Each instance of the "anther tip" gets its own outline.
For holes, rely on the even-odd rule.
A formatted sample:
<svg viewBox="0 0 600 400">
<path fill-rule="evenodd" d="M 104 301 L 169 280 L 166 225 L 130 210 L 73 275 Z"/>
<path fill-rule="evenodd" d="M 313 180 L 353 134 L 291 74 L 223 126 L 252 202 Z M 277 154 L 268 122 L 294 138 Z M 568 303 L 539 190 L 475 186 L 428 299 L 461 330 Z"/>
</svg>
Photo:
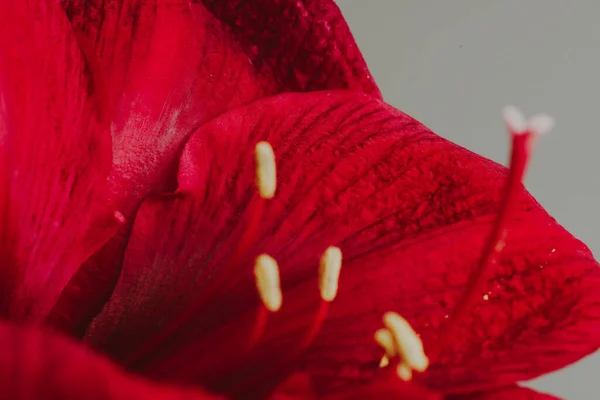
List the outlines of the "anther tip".
<svg viewBox="0 0 600 400">
<path fill-rule="evenodd" d="M 379 368 L 383 368 L 387 367 L 390 363 L 390 361 L 387 355 L 384 355 L 381 359 L 379 363 Z"/>
<path fill-rule="evenodd" d="M 339 278 L 342 264 L 342 252 L 338 247 L 330 246 L 325 251 L 322 256 L 320 261 L 319 278 L 319 287 L 322 299 L 329 302 L 333 301 L 337 295 Z"/>
<path fill-rule="evenodd" d="M 277 263 L 273 258 L 265 254 L 256 257 L 254 270 L 257 288 L 263 305 L 270 311 L 275 312 L 281 308 L 282 302 L 282 294 L 280 286 L 280 282 L 279 271 Z"/>
<path fill-rule="evenodd" d="M 260 196 L 265 199 L 270 199 L 274 197 L 276 190 L 277 179 L 276 178 L 276 165 L 274 152 L 271 146 L 268 142 L 262 141 L 257 144 L 255 148 L 256 176 L 256 185 Z"/>
<path fill-rule="evenodd" d="M 410 381 L 412 378 L 412 372 L 411 367 L 403 363 L 400 363 L 397 368 L 397 374 L 400 379 L 406 382 Z"/>
</svg>

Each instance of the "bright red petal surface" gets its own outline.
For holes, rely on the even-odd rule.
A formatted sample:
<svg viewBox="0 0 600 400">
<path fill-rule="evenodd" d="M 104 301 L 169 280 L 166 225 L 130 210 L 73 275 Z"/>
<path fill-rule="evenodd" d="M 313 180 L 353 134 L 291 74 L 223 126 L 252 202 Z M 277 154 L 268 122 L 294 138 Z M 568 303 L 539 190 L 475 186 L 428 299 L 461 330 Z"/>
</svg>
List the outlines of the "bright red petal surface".
<svg viewBox="0 0 600 400">
<path fill-rule="evenodd" d="M 265 96 L 283 92 L 349 88 L 379 94 L 348 28 L 335 3 L 330 0 L 185 1 L 181 0 L 159 0 L 150 4 L 144 0 L 107 1 L 101 0 L 61 0 L 63 5 L 76 30 L 82 33 L 99 57 L 100 65 L 106 72 L 111 101 L 115 102 L 116 112 L 113 123 L 114 170 L 111 176 L 116 196 L 124 202 L 125 213 L 129 213 L 149 191 L 163 187 L 169 173 L 176 164 L 173 158 L 193 129 L 219 113 Z"/>
<path fill-rule="evenodd" d="M 2 270 L 0 274 L 1 314 L 18 319 L 37 319 L 46 316 L 78 266 L 104 244 L 116 229 L 113 210 L 100 205 L 106 202 L 101 189 L 106 181 L 111 161 L 110 138 L 95 76 L 90 72 L 68 21 L 59 5 L 50 2 L 24 1 L 2 2 L 0 6 L 0 24 L 4 28 L 0 40 L 0 135 L 0 251 L 2 255 Z"/>
<path fill-rule="evenodd" d="M 101 0 L 61 0 L 62 4 L 80 38 L 80 43 L 98 74 L 104 77 L 109 107 L 111 111 L 114 158 L 110 181 L 115 204 L 128 219 L 134 214 L 141 200 L 151 192 L 174 187 L 178 156 L 185 141 L 196 127 L 218 114 L 262 97 L 283 92 L 350 88 L 379 96 L 378 90 L 337 6 L 330 0 L 205 1 L 161 0 L 149 3 L 145 0 L 106 1 Z M 114 286 L 129 225 L 127 225 L 121 235 L 86 264 L 74 278 L 50 318 L 50 323 L 77 335 L 96 313 Z"/>
<path fill-rule="evenodd" d="M 82 346 L 50 333 L 31 329 L 18 328 L 4 322 L 0 324 L 0 346 L 2 355 L 0 359 L 0 398 L 5 399 L 34 400 L 148 400 L 207 400 L 221 398 L 209 394 L 198 388 L 194 389 L 179 388 L 155 384 L 138 377 L 129 375 L 105 359 Z"/>
<path fill-rule="evenodd" d="M 507 169 L 440 138 L 409 117 L 371 97 L 344 92 L 280 95 L 225 114 L 200 128 L 186 147 L 180 168 L 180 194 L 146 201 L 139 211 L 126 254 L 123 273 L 111 300 L 89 330 L 89 340 L 124 361 L 191 305 L 197 306 L 189 321 L 129 366 L 164 379 L 196 380 L 225 389 L 255 376 L 255 383 L 288 365 L 319 306 L 316 279 L 319 257 L 327 245 L 338 245 L 345 254 L 339 293 L 319 336 L 301 360 L 303 368 L 314 378 L 319 390 L 326 393 L 347 382 L 374 377 L 382 354 L 372 338 L 384 312 L 392 310 L 404 315 L 430 345 L 455 306 L 477 261 L 497 210 Z M 600 341 L 600 271 L 589 250 L 555 222 L 524 190 L 520 191 L 515 214 L 509 220 L 509 238 L 487 287 L 488 301 L 482 299 L 445 355 L 417 380 L 447 392 L 465 392 L 503 386 L 564 366 L 597 349 Z M 284 308 L 272 318 L 257 352 L 244 354 L 257 302 L 251 270 L 252 260 L 261 251 L 279 260 L 284 290 Z M 253 147 L 260 139 L 271 142 L 278 161 L 279 186 L 276 199 L 269 205 L 258 229 L 253 234 L 253 247 L 238 266 L 228 264 L 255 209 Z M 202 302 L 207 292 L 213 295 L 210 303 Z"/>
</svg>

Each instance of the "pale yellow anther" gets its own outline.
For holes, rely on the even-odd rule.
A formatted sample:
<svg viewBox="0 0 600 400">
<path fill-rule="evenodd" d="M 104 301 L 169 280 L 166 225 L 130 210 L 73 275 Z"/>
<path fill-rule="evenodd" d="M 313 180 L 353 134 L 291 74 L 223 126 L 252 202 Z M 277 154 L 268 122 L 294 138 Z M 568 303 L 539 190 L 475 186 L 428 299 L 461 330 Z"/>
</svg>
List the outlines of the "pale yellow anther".
<svg viewBox="0 0 600 400">
<path fill-rule="evenodd" d="M 279 270 L 277 262 L 271 257 L 265 254 L 262 254 L 256 258 L 254 270 L 258 292 L 262 302 L 267 310 L 274 312 L 280 310 L 282 303 L 282 294 L 280 284 Z"/>
<path fill-rule="evenodd" d="M 398 364 L 396 371 L 398 377 L 404 381 L 410 381 L 412 378 L 412 369 L 406 364 L 402 362 Z"/>
<path fill-rule="evenodd" d="M 375 332 L 374 336 L 375 340 L 383 349 L 387 357 L 391 358 L 396 356 L 396 350 L 394 341 L 394 337 L 391 331 L 385 328 L 381 328 Z"/>
<path fill-rule="evenodd" d="M 277 179 L 276 176 L 276 163 L 273 149 L 269 143 L 264 141 L 258 143 L 255 148 L 256 180 L 256 187 L 261 198 L 270 199 L 274 197 L 276 190 Z"/>
<path fill-rule="evenodd" d="M 379 368 L 384 368 L 388 366 L 390 362 L 390 361 L 387 355 L 384 355 L 381 359 L 379 363 Z"/>
<path fill-rule="evenodd" d="M 424 352 L 423 345 L 420 339 L 407 321 L 399 315 L 393 312 L 389 312 L 384 315 L 383 320 L 384 324 L 392 334 L 397 348 L 399 356 L 402 362 L 412 369 L 422 372 L 428 367 L 429 361 Z"/>
<path fill-rule="evenodd" d="M 321 297 L 324 300 L 329 302 L 335 299 L 338 289 L 338 284 L 342 263 L 342 253 L 339 248 L 331 246 L 327 248 L 320 259 L 319 280 L 319 286 Z"/>
</svg>

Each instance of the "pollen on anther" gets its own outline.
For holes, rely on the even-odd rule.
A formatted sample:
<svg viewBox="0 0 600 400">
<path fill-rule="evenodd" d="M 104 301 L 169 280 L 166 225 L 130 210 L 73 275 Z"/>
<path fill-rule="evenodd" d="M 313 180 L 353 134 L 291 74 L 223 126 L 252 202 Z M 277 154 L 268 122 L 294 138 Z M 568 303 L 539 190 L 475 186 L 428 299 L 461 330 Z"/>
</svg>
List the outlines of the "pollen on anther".
<svg viewBox="0 0 600 400">
<path fill-rule="evenodd" d="M 257 144 L 255 148 L 255 159 L 256 169 L 255 173 L 256 185 L 260 197 L 266 199 L 270 199 L 274 197 L 276 190 L 277 179 L 276 176 L 276 165 L 274 152 L 270 144 L 267 142 L 262 141 Z"/>
<path fill-rule="evenodd" d="M 320 259 L 319 280 L 319 286 L 321 297 L 324 300 L 330 302 L 334 300 L 337 294 L 338 288 L 338 284 L 342 263 L 342 253 L 339 248 L 331 246 L 327 248 Z"/>
<path fill-rule="evenodd" d="M 407 382 L 411 380 L 412 378 L 412 372 L 411 367 L 404 363 L 400 363 L 397 367 L 396 372 L 398 376 L 402 380 Z"/>
<path fill-rule="evenodd" d="M 384 355 L 381 359 L 379 363 L 379 368 L 383 368 L 387 367 L 390 363 L 390 361 L 387 355 Z"/>
<path fill-rule="evenodd" d="M 271 257 L 265 254 L 256 257 L 254 272 L 256 280 L 256 284 L 259 295 L 264 306 L 270 311 L 274 312 L 280 310 L 282 303 L 282 294 L 280 284 L 279 270 L 277 262 Z"/>
<path fill-rule="evenodd" d="M 389 312 L 384 315 L 383 320 L 385 326 L 392 334 L 401 360 L 413 369 L 422 372 L 428 368 L 429 361 L 424 352 L 423 345 L 420 339 L 407 321 L 399 315 L 393 312 Z"/>
<path fill-rule="evenodd" d="M 387 357 L 391 358 L 396 356 L 396 351 L 394 341 L 394 337 L 391 331 L 385 328 L 381 328 L 375 332 L 374 338 L 377 343 L 382 347 Z"/>
</svg>

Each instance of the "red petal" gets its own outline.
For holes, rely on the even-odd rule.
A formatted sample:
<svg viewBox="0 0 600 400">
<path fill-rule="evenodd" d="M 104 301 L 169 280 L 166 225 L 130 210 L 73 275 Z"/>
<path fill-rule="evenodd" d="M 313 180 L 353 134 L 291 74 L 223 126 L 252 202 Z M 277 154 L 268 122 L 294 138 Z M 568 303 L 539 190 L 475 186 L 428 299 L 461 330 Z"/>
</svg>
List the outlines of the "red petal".
<svg viewBox="0 0 600 400">
<path fill-rule="evenodd" d="M 32 329 L 18 328 L 2 322 L 0 326 L 0 398 L 5 399 L 34 400 L 134 400 L 138 399 L 169 400 L 207 400 L 221 398 L 209 394 L 198 388 L 188 389 L 156 384 L 127 374 L 103 357 L 93 353 L 89 349 L 49 333 Z"/>
<path fill-rule="evenodd" d="M 0 64 L 0 122 L 0 175 L 1 249 L 3 266 L 0 278 L 1 312 L 15 318 L 38 318 L 46 315 L 79 265 L 108 240 L 117 227 L 112 209 L 106 210 L 98 205 L 106 201 L 100 189 L 106 181 L 111 160 L 110 137 L 101 121 L 102 115 L 95 82 L 61 8 L 53 2 L 25 1 L 2 2 L 0 6 L 0 24 L 4 28 L 0 40 L 0 59 L 7 61 Z"/>
<path fill-rule="evenodd" d="M 115 167 L 111 178 L 128 214 L 150 190 L 164 183 L 175 155 L 193 129 L 217 114 L 267 95 L 284 92 L 353 88 L 379 94 L 339 9 L 331 0 L 292 1 L 287 0 L 231 1 L 209 1 L 199 2 L 160 0 L 150 6 L 143 0 L 108 2 L 98 0 L 62 0 L 62 4 L 73 23 L 90 40 L 107 72 L 111 98 L 119 102 L 113 128 L 115 156 Z"/>
<path fill-rule="evenodd" d="M 357 383 L 343 386 L 337 390 L 334 390 L 327 394 L 321 396 L 322 399 L 331 400 L 393 399 L 412 400 L 441 400 L 445 397 L 440 393 L 428 389 L 412 382 L 405 382 L 393 374 L 380 374 L 384 376 L 379 376 L 368 383 Z"/>
<path fill-rule="evenodd" d="M 348 27 L 337 5 L 331 0 L 230 0 L 226 1 L 214 0 L 203 0 L 204 5 L 216 16 L 230 27 L 234 35 L 257 68 L 269 77 L 269 81 L 277 85 L 277 92 L 298 91 L 310 91 L 328 89 L 352 89 L 380 97 L 380 93 L 371 75 Z"/>
<path fill-rule="evenodd" d="M 315 400 L 319 398 L 315 391 L 308 375 L 299 373 L 291 376 L 279 385 L 274 393 L 269 398 L 269 400 L 292 400 L 296 399 L 311 400 Z"/>
<path fill-rule="evenodd" d="M 320 90 L 328 88 L 352 88 L 379 96 L 378 90 L 339 10 L 333 1 L 215 1 L 197 2 L 162 0 L 149 4 L 144 0 L 107 1 L 101 0 L 61 0 L 91 60 L 99 58 L 95 69 L 105 72 L 108 102 L 114 109 L 113 131 L 114 166 L 110 179 L 115 203 L 126 217 L 133 215 L 140 201 L 150 192 L 175 185 L 176 161 L 184 142 L 194 129 L 215 115 L 265 96 L 281 92 Z M 80 270 L 71 283 L 50 319 L 51 324 L 75 333 L 95 315 L 113 287 L 122 254 L 123 239 L 112 243 Z"/>
<path fill-rule="evenodd" d="M 559 398 L 548 394 L 538 392 L 528 388 L 518 387 L 517 385 L 491 392 L 479 393 L 463 395 L 453 396 L 448 397 L 448 400 L 560 400 Z"/>
<path fill-rule="evenodd" d="M 358 381 L 350 385 L 346 385 L 331 391 L 329 393 L 317 395 L 307 374 L 295 374 L 279 386 L 274 394 L 268 400 L 322 399 L 327 400 L 342 400 L 387 399 L 418 400 L 443 400 L 443 395 L 411 382 L 405 382 L 401 380 L 389 370 L 382 370 L 380 374 L 374 379 L 367 383 Z"/>
<path fill-rule="evenodd" d="M 147 202 L 138 214 L 124 264 L 124 271 L 113 297 L 90 331 L 90 340 L 125 359 L 162 331 L 167 322 L 196 306 L 189 321 L 131 366 L 159 376 L 186 380 L 215 373 L 215 364 L 230 364 L 218 385 L 234 382 L 232 360 L 250 364 L 237 377 L 280 370 L 298 346 L 318 308 L 316 277 L 320 254 L 328 245 L 339 245 L 345 256 L 338 299 L 330 306 L 330 317 L 302 364 L 321 386 L 373 376 L 382 353 L 372 339 L 385 311 L 398 311 L 414 324 L 427 343 L 433 340 L 465 288 L 469 273 L 474 267 L 497 210 L 506 169 L 440 138 L 409 117 L 368 96 L 340 92 L 326 93 L 282 95 L 223 115 L 199 129 L 186 148 L 180 169 L 180 188 L 187 193 Z M 467 391 L 510 384 L 568 364 L 598 348 L 600 327 L 599 268 L 587 248 L 564 230 L 523 190 L 519 195 L 519 207 L 510 220 L 510 237 L 489 285 L 490 301 L 481 301 L 448 354 L 419 379 L 444 390 Z M 258 353 L 247 360 L 240 356 L 257 304 L 251 269 L 252 258 L 259 252 L 266 252 L 279 260 L 284 288 L 284 307 L 269 324 Z M 232 270 L 228 264 L 255 209 L 256 195 L 252 203 L 254 174 L 252 148 L 261 139 L 272 143 L 278 160 L 279 189 L 254 235 L 253 250 Z M 208 305 L 201 300 L 207 290 L 217 290 L 219 295 Z"/>
</svg>

